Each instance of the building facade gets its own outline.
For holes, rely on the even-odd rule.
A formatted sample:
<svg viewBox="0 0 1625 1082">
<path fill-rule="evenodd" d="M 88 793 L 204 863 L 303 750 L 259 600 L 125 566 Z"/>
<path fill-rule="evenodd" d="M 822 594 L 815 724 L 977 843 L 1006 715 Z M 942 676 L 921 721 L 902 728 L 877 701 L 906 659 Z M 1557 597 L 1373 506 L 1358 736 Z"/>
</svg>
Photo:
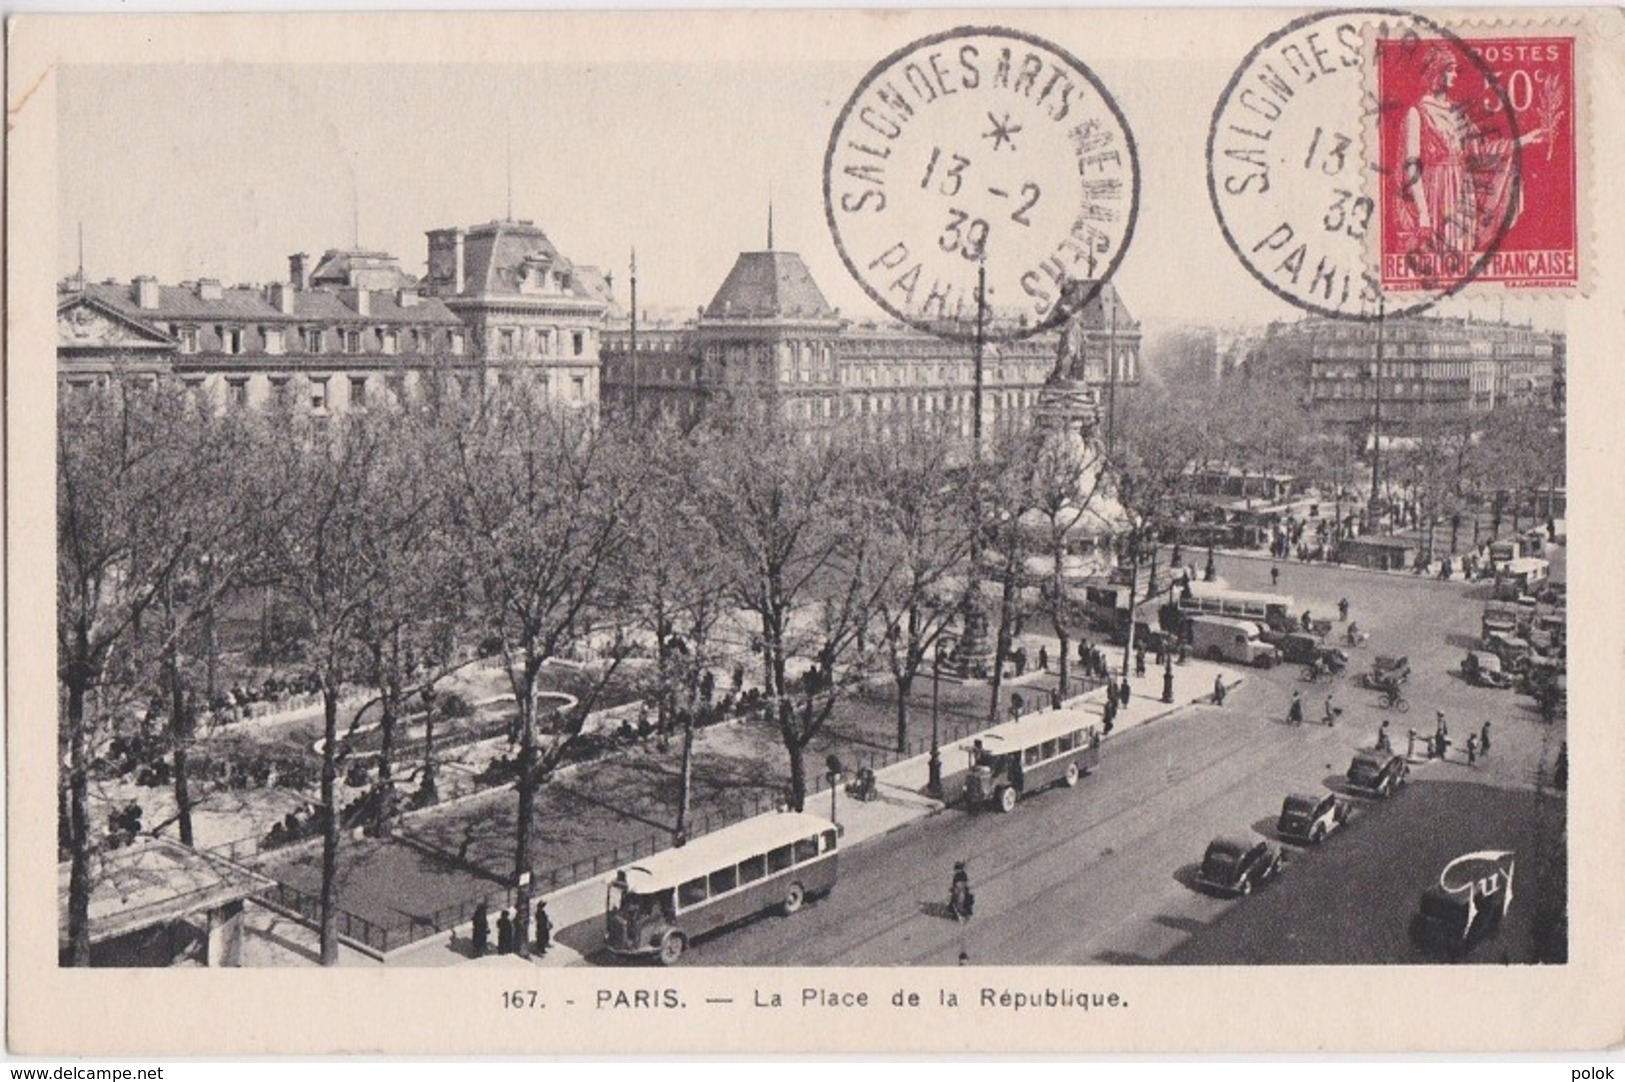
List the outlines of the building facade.
<svg viewBox="0 0 1625 1082">
<path fill-rule="evenodd" d="M 799 426 L 816 428 L 844 421 L 880 430 L 908 422 L 969 436 L 974 431 L 975 351 L 971 343 L 949 341 L 905 326 L 848 320 L 830 305 L 799 254 L 771 249 L 741 253 L 709 304 L 689 323 L 631 326 L 627 319 L 614 320 L 603 341 L 604 408 L 611 413 L 665 416 L 690 421 L 725 396 L 745 393 L 774 403 L 782 417 Z M 1055 368 L 1060 334 L 1050 332 L 1019 340 L 986 344 L 983 360 L 983 432 L 990 435 L 1027 423 L 1047 378 Z M 1108 282 L 1074 319 L 1074 333 L 1080 334 L 1092 386 L 1138 383 L 1141 329 Z"/>
<path fill-rule="evenodd" d="M 1356 432 L 1368 429 L 1379 409 L 1383 434 L 1405 435 L 1420 419 L 1443 412 L 1482 412 L 1510 402 L 1561 401 L 1566 338 L 1560 333 L 1500 322 L 1414 317 L 1384 323 L 1313 319 L 1273 326 L 1248 364 L 1299 384 L 1312 415 L 1322 423 Z M 1377 357 L 1380 331 L 1382 359 L 1379 372 Z"/>
<path fill-rule="evenodd" d="M 463 322 L 440 300 L 422 297 L 394 258 L 379 252 L 330 250 L 315 264 L 304 253 L 289 257 L 289 280 L 264 286 L 226 286 L 213 278 L 166 286 L 145 275 L 128 282 L 67 280 L 58 290 L 58 381 L 65 394 L 105 379 L 117 366 L 137 375 L 170 376 L 217 399 L 224 406 L 263 406 L 288 396 L 319 414 L 364 406 L 384 395 L 400 396 L 427 370 L 441 367 L 469 381 L 476 371 Z"/>
<path fill-rule="evenodd" d="M 573 265 L 530 221 L 494 221 L 481 226 L 432 231 L 428 236 L 429 277 L 421 282 L 405 272 L 392 254 L 361 249 L 327 251 L 318 261 L 303 252 L 289 257 L 287 280 L 266 285 L 227 286 L 212 278 L 166 286 L 145 275 L 126 282 L 87 283 L 77 276 L 58 285 L 58 380 L 65 392 L 103 380 L 116 366 L 138 375 L 171 376 L 207 392 L 224 405 L 261 406 L 288 394 L 318 413 L 364 407 L 382 394 L 406 395 L 430 372 L 447 379 L 458 394 L 524 377 L 545 385 L 553 399 L 590 409 L 599 401 L 599 349 L 606 317 L 612 310 L 608 281 L 595 268 Z"/>
</svg>

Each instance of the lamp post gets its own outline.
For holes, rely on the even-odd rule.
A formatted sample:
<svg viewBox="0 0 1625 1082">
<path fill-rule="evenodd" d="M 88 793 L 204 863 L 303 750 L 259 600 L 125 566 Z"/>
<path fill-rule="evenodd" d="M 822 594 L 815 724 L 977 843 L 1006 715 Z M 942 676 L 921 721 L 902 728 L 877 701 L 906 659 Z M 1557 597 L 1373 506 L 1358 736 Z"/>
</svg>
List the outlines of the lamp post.
<svg viewBox="0 0 1625 1082">
<path fill-rule="evenodd" d="M 940 669 L 945 648 L 950 640 L 940 636 L 933 653 L 931 715 L 931 745 L 928 763 L 928 791 L 933 798 L 940 799 L 943 791 L 939 727 L 939 693 Z"/>
<path fill-rule="evenodd" d="M 831 806 L 830 816 L 831 822 L 838 826 L 837 808 L 838 788 L 844 773 L 842 764 L 836 755 L 831 754 L 826 757 L 826 778 L 829 782 Z"/>
</svg>

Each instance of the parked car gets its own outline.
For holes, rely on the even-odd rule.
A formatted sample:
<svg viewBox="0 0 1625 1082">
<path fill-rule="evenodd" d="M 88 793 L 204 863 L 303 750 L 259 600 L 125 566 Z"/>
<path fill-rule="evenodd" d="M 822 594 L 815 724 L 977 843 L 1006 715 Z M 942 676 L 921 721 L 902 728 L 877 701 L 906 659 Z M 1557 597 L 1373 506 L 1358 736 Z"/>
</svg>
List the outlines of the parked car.
<svg viewBox="0 0 1625 1082">
<path fill-rule="evenodd" d="M 1355 755 L 1346 773 L 1346 777 L 1350 786 L 1386 798 L 1404 784 L 1408 775 L 1408 764 L 1404 756 L 1390 751 L 1361 751 Z"/>
<path fill-rule="evenodd" d="M 1212 841 L 1206 850 L 1196 879 L 1198 886 L 1212 891 L 1233 895 L 1248 895 L 1255 888 L 1280 873 L 1283 865 L 1279 849 L 1267 842 L 1221 837 Z"/>
<path fill-rule="evenodd" d="M 1407 682 L 1410 674 L 1410 665 L 1407 656 L 1393 656 L 1379 655 L 1373 661 L 1372 669 L 1367 679 L 1369 687 L 1380 687 Z"/>
<path fill-rule="evenodd" d="M 1304 632 L 1275 635 L 1273 640 L 1284 662 L 1298 664 L 1307 664 L 1317 657 L 1321 648 L 1320 640 L 1312 634 Z"/>
<path fill-rule="evenodd" d="M 1495 688 L 1509 688 L 1512 684 L 1512 677 L 1502 666 L 1500 658 L 1494 654 L 1486 651 L 1469 651 L 1461 664 L 1462 674 L 1468 682 L 1477 686 Z"/>
<path fill-rule="evenodd" d="M 1277 825 L 1277 832 L 1281 837 L 1318 844 L 1347 821 L 1349 813 L 1349 804 L 1330 792 L 1318 795 L 1295 793 L 1285 798 Z"/>
</svg>

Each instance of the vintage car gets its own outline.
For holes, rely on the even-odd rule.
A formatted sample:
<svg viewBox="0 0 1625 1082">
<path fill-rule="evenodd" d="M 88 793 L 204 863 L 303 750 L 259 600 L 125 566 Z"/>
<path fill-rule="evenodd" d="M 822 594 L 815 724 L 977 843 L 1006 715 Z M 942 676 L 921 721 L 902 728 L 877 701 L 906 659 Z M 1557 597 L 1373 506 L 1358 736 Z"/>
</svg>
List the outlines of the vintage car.
<svg viewBox="0 0 1625 1082">
<path fill-rule="evenodd" d="M 1513 672 L 1521 672 L 1527 665 L 1532 652 L 1530 645 L 1527 641 L 1519 637 L 1498 632 L 1490 635 L 1483 640 L 1484 649 L 1499 658 L 1504 669 Z"/>
<path fill-rule="evenodd" d="M 1256 887 L 1277 875 L 1283 868 L 1280 850 L 1266 842 L 1224 837 L 1220 837 L 1211 842 L 1206 850 L 1196 878 L 1197 886 L 1208 890 L 1231 895 L 1248 895 Z"/>
<path fill-rule="evenodd" d="M 1318 795 L 1295 793 L 1285 798 L 1277 825 L 1277 832 L 1283 838 L 1318 844 L 1347 821 L 1350 809 L 1347 802 L 1328 792 Z"/>
<path fill-rule="evenodd" d="M 1346 773 L 1346 779 L 1351 787 L 1386 798 L 1405 783 L 1408 775 L 1408 764 L 1404 756 L 1392 752 L 1371 750 L 1359 752 L 1354 757 Z"/>
<path fill-rule="evenodd" d="M 1306 632 L 1293 632 L 1295 633 L 1277 634 L 1270 638 L 1275 644 L 1283 661 L 1287 663 L 1306 664 L 1314 660 L 1322 648 L 1320 640 L 1317 636 Z"/>
<path fill-rule="evenodd" d="M 1494 654 L 1486 651 L 1471 651 L 1466 654 L 1461 666 L 1462 674 L 1468 682 L 1477 686 L 1495 688 L 1507 688 L 1512 686 L 1512 676 L 1502 668 L 1501 659 Z"/>
<path fill-rule="evenodd" d="M 1475 892 L 1469 897 L 1460 892 L 1453 893 L 1436 884 L 1424 890 L 1409 929 L 1413 941 L 1424 950 L 1450 958 L 1460 958 L 1499 928 L 1506 906 L 1504 879 L 1490 892 Z"/>
<path fill-rule="evenodd" d="M 1373 659 L 1371 672 L 1362 675 L 1365 687 L 1377 689 L 1388 687 L 1396 687 L 1408 680 L 1410 673 L 1409 657 L 1380 655 Z"/>
</svg>

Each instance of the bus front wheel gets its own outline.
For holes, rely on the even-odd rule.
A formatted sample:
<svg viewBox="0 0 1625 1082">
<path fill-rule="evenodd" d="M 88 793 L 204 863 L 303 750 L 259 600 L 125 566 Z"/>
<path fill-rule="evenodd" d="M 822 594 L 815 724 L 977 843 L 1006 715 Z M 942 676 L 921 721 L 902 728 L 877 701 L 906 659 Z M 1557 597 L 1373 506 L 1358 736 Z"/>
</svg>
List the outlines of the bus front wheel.
<svg viewBox="0 0 1625 1082">
<path fill-rule="evenodd" d="M 783 910 L 786 916 L 796 913 L 802 906 L 805 898 L 805 892 L 801 883 L 791 883 L 783 903 Z"/>
<path fill-rule="evenodd" d="M 667 966 L 676 965 L 686 949 L 686 938 L 681 932 L 670 931 L 662 938 L 658 957 L 661 964 Z"/>
<path fill-rule="evenodd" d="M 996 795 L 996 801 L 1001 812 L 1008 813 L 1014 811 L 1019 796 L 1012 786 L 1005 786 L 1000 789 Z"/>
<path fill-rule="evenodd" d="M 1078 784 L 1080 776 L 1080 770 L 1077 762 L 1068 763 L 1064 777 L 1064 781 L 1067 787 L 1074 787 Z"/>
</svg>

